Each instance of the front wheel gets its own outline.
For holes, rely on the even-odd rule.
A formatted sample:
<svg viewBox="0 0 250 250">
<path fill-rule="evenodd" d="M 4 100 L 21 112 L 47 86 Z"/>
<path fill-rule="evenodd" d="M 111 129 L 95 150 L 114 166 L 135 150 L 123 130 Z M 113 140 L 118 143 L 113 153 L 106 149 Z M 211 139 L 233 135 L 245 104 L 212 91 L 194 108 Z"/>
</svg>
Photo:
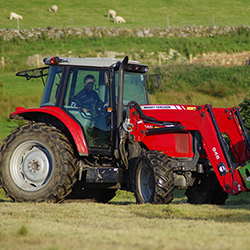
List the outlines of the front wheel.
<svg viewBox="0 0 250 250">
<path fill-rule="evenodd" d="M 144 151 L 139 157 L 135 167 L 134 182 L 134 190 L 136 202 L 140 204 L 144 203 L 163 204 L 168 204 L 173 200 L 174 196 L 174 179 L 173 170 L 171 166 L 170 161 L 166 155 L 162 152 L 156 151 Z"/>
<path fill-rule="evenodd" d="M 72 147 L 66 137 L 58 130 L 54 127 L 41 123 L 30 123 L 16 129 L 5 139 L 0 150 L 1 155 L 0 164 L 0 180 L 7 196 L 11 198 L 15 201 L 24 202 L 38 202 L 42 201 L 53 202 L 58 202 L 64 198 L 71 191 L 72 187 L 76 180 L 75 176 L 77 171 Z"/>
<path fill-rule="evenodd" d="M 215 173 L 210 173 L 208 174 L 201 174 L 196 176 L 195 179 L 193 186 L 189 187 L 186 191 L 186 195 L 188 199 L 187 202 L 191 204 L 209 204 L 224 205 L 229 195 L 225 192 L 223 190 L 219 183 Z"/>
</svg>

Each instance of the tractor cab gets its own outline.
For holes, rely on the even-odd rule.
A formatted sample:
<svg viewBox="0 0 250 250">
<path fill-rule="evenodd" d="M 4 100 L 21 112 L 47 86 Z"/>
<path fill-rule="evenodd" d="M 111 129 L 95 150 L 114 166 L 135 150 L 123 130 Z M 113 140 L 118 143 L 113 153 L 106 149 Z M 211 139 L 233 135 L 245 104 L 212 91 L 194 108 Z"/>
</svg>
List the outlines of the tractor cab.
<svg viewBox="0 0 250 250">
<path fill-rule="evenodd" d="M 116 121 L 117 112 L 118 94 L 119 67 L 121 61 L 117 59 L 103 58 L 65 58 L 53 57 L 44 59 L 45 64 L 49 66 L 49 72 L 45 67 L 47 77 L 40 107 L 45 107 L 52 106 L 59 107 L 81 126 L 88 149 L 94 151 L 100 149 L 109 151 L 112 148 L 115 134 L 114 130 L 117 126 Z M 146 78 L 145 74 L 147 70 L 147 66 L 143 65 L 136 61 L 129 61 L 124 72 L 124 81 L 123 100 L 124 114 L 126 106 L 131 100 L 135 100 L 140 104 L 148 104 L 148 99 L 146 85 Z M 32 71 L 19 72 L 19 76 L 24 76 L 28 79 L 38 75 L 45 76 L 45 69 L 39 74 Z M 86 80 L 89 76 L 93 79 L 91 88 L 89 92 Z"/>
</svg>

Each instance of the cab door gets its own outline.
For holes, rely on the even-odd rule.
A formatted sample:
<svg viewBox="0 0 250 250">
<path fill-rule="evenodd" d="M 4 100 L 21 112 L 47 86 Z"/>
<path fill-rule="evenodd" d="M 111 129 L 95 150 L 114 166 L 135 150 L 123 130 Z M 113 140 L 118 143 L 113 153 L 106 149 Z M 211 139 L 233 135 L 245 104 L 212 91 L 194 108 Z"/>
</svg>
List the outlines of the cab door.
<svg viewBox="0 0 250 250">
<path fill-rule="evenodd" d="M 110 93 L 110 87 L 107 81 L 107 70 L 101 69 L 94 69 L 75 67 L 71 67 L 68 76 L 68 80 L 67 87 L 65 90 L 65 96 L 63 104 L 63 108 L 80 124 L 83 130 L 85 137 L 89 150 L 94 149 L 104 149 L 109 150 L 111 147 L 111 114 L 107 112 L 107 108 L 111 106 Z M 84 78 L 88 75 L 92 75 L 95 79 L 93 89 L 101 100 L 103 104 L 98 106 L 93 103 L 93 110 L 86 112 L 83 111 L 81 104 L 77 99 L 81 93 L 84 88 Z"/>
</svg>

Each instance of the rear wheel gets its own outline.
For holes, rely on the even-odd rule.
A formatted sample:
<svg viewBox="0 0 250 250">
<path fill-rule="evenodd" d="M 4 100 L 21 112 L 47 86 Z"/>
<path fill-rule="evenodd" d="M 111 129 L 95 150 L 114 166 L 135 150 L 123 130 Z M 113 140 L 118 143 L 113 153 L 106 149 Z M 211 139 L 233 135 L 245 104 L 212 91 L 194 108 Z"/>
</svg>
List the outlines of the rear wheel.
<svg viewBox="0 0 250 250">
<path fill-rule="evenodd" d="M 186 190 L 186 194 L 188 199 L 187 202 L 193 204 L 209 204 L 224 205 L 228 197 L 228 193 L 224 192 L 218 181 L 216 176 L 214 173 L 198 175 L 195 178 L 194 184 Z"/>
<path fill-rule="evenodd" d="M 0 167 L 0 179 L 7 196 L 11 198 L 15 201 L 24 202 L 38 202 L 42 201 L 53 202 L 58 202 L 64 198 L 71 191 L 72 187 L 76 180 L 75 176 L 77 171 L 72 147 L 66 137 L 58 130 L 54 127 L 41 123 L 33 123 L 31 124 L 27 124 L 13 131 L 4 141 L 0 150 L 1 154 Z"/>
<path fill-rule="evenodd" d="M 165 204 L 170 203 L 174 197 L 174 179 L 173 170 L 170 164 L 170 161 L 167 157 L 163 152 L 155 151 L 147 151 L 142 153 L 139 157 L 135 167 L 134 182 L 134 191 L 137 204 L 138 203 L 142 203 Z"/>
</svg>

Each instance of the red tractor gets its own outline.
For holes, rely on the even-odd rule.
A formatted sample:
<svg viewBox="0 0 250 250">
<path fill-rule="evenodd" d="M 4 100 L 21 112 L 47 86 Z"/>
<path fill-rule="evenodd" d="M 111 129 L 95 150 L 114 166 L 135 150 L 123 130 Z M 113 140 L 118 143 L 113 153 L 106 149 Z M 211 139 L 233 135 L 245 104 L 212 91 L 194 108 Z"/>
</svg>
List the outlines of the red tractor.
<svg viewBox="0 0 250 250">
<path fill-rule="evenodd" d="M 91 198 L 101 202 L 107 202 L 115 196 L 117 188 L 134 192 L 137 203 L 169 203 L 174 199 L 174 189 L 185 189 L 189 203 L 199 203 L 224 204 L 229 192 L 234 195 L 250 189 L 250 166 L 248 162 L 250 151 L 249 139 L 238 109 L 234 108 L 213 108 L 209 105 L 149 105 L 146 84 L 148 67 L 136 61 L 128 61 L 127 57 L 122 60 L 102 58 L 72 58 L 52 57 L 44 59 L 46 67 L 20 72 L 16 75 L 28 78 L 47 77 L 40 107 L 27 109 L 18 106 L 9 118 L 29 121 L 26 124 L 16 129 L 4 140 L 0 150 L 0 182 L 7 195 L 15 201 L 40 202 L 38 201 L 59 202 L 66 198 Z"/>
</svg>

